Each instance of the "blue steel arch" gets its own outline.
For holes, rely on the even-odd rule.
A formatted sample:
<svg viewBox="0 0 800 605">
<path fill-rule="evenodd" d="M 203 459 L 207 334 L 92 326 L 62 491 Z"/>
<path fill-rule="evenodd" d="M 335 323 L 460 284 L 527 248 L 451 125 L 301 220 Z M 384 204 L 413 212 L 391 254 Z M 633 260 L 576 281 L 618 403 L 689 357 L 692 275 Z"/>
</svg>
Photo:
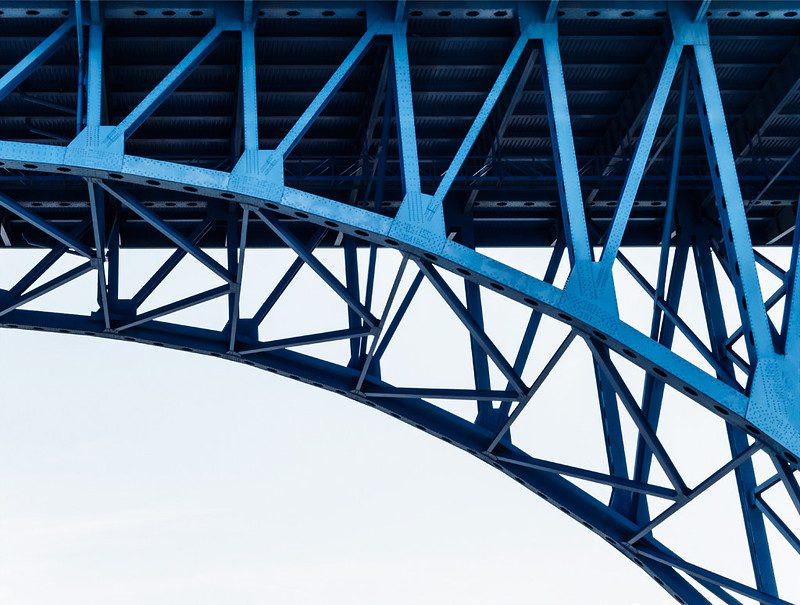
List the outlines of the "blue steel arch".
<svg viewBox="0 0 800 605">
<path fill-rule="evenodd" d="M 797 371 L 800 366 L 800 302 L 794 278 L 800 245 L 795 235 L 791 267 L 783 270 L 754 250 L 710 45 L 706 3 L 659 6 L 652 16 L 669 21 L 670 42 L 640 123 L 637 144 L 626 165 L 621 191 L 605 237 L 595 238 L 586 217 L 559 45 L 559 9 L 574 10 L 568 3 L 517 3 L 513 12 L 518 31 L 510 51 L 432 195 L 422 191 L 406 29 L 413 5 L 378 3 L 364 6 L 365 32 L 274 149 L 260 149 L 255 53 L 257 4 L 209 4 L 214 26 L 116 126 L 103 123 L 103 12 L 123 9 L 92 2 L 69 13 L 65 21 L 0 79 L 0 98 L 9 94 L 74 32 L 79 40 L 88 29 L 85 83 L 85 124 L 78 122 L 78 134 L 64 146 L 0 140 L 0 162 L 5 170 L 24 175 L 64 175 L 86 181 L 88 215 L 71 229 L 3 193 L 0 202 L 8 215 L 44 234 L 50 252 L 3 296 L 0 323 L 7 327 L 76 333 L 167 346 L 253 365 L 332 390 L 378 409 L 465 450 L 507 474 L 595 532 L 646 571 L 682 603 L 707 603 L 711 594 L 726 603 L 738 603 L 737 595 L 763 603 L 781 603 L 765 525 L 770 524 L 799 553 L 800 543 L 791 526 L 762 497 L 768 489 L 783 489 L 799 514 L 800 404 Z M 510 81 L 533 46 L 540 55 L 561 216 L 561 231 L 547 275 L 541 280 L 495 260 L 447 234 L 444 202 Z M 358 63 L 379 39 L 386 45 L 386 107 L 395 106 L 403 197 L 393 217 L 286 185 L 284 169 L 289 156 Z M 242 154 L 231 170 L 212 169 L 128 154 L 125 142 L 212 51 L 215 43 L 227 30 L 241 33 Z M 515 445 L 509 429 L 575 339 L 583 340 L 592 353 L 607 445 L 608 474 L 535 458 Z M 421 281 L 428 280 L 469 332 L 475 389 L 429 389 L 391 385 L 381 380 L 378 361 Z M 653 530 L 731 473 L 736 476 L 754 581 L 734 579 L 687 560 L 653 536 Z M 682 80 L 656 285 L 650 284 L 619 250 L 651 157 L 658 127 L 678 72 Z M 695 487 L 688 486 L 657 434 L 659 407 L 666 385 L 723 419 L 731 447 L 731 459 Z M 316 272 L 348 307 L 349 329 L 268 341 L 259 340 L 257 326 L 303 264 Z M 256 225 L 265 227 L 299 258 L 253 318 L 240 317 L 239 303 L 248 237 Z M 176 251 L 130 301 L 118 298 L 120 210 L 155 229 Z M 690 91 L 694 98 L 719 225 L 704 225 L 677 193 L 682 137 Z M 419 271 L 393 316 L 391 303 L 376 312 L 367 293 L 362 303 L 357 283 L 356 243 L 397 250 L 403 257 L 388 303 L 400 296 L 400 277 L 409 264 Z M 484 330 L 479 289 L 491 290 L 530 309 L 530 319 L 515 362 L 507 360 Z M 222 285 L 141 314 L 137 308 L 186 255 L 195 258 L 222 281 Z M 208 218 L 189 236 L 138 198 L 148 190 L 171 191 L 222 204 L 223 213 Z M 95 272 L 98 282 L 98 307 L 85 316 L 19 308 L 84 274 Z M 620 320 L 611 269 L 620 264 L 653 299 L 653 330 L 646 334 Z M 693 253 L 703 292 L 709 343 L 703 343 L 676 311 L 688 251 Z M 542 315 L 569 325 L 569 333 L 536 381 L 527 385 L 521 376 Z M 161 321 L 160 317 L 220 297 L 229 298 L 229 322 L 222 332 Z M 328 231 L 342 235 L 347 277 L 343 284 L 312 253 Z M 716 254 L 736 295 L 741 326 L 729 334 L 724 322 L 712 255 Z M 290 349 L 334 340 L 349 341 L 351 356 L 339 365 Z M 213 259 L 199 243 L 214 221 L 226 224 L 227 266 Z M 635 469 L 627 471 L 619 418 L 621 405 L 639 431 Z M 612 351 L 643 369 L 647 375 L 640 405 L 617 366 Z M 681 331 L 714 370 L 715 377 L 671 350 L 674 332 Z M 478 415 L 473 423 L 428 401 L 437 399 L 476 400 Z M 65 253 L 85 258 L 81 265 L 41 284 L 42 275 Z M 784 282 L 779 291 L 764 301 L 755 265 L 764 266 Z M 609 502 L 600 501 L 568 479 L 573 478 L 613 487 Z M 552 284 L 562 252 L 567 251 L 572 271 L 563 289 Z M 765 453 L 775 473 L 757 483 L 751 458 Z M 465 281 L 466 305 L 441 275 L 441 268 Z M 655 486 L 648 478 L 653 458 L 664 472 L 671 487 Z M 492 363 L 509 383 L 505 389 L 492 389 L 487 374 Z M 321 228 L 308 245 L 295 234 L 298 223 Z M 784 299 L 783 325 L 775 327 L 766 310 Z M 652 516 L 645 496 L 672 503 L 662 512 Z M 746 353 L 734 353 L 731 344 L 742 337 Z M 595 260 L 593 245 L 603 249 Z"/>
</svg>

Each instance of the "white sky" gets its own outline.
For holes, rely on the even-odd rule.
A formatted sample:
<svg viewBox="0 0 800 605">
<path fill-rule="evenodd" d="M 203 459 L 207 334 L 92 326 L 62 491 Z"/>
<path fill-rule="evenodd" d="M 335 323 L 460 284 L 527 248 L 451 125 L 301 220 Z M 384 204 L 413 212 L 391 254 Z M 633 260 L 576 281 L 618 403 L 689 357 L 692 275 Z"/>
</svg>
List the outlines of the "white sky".
<svg viewBox="0 0 800 605">
<path fill-rule="evenodd" d="M 338 603 L 358 604 L 457 603 L 659 604 L 674 603 L 653 581 L 594 534 L 503 475 L 462 452 L 371 409 L 335 395 L 252 368 L 207 357 L 141 345 L 65 335 L 5 330 L 0 331 L 3 397 L 0 403 L 0 603 L 19 605 L 85 604 Z M 515 434 L 550 459 L 603 468 L 591 442 L 597 438 L 596 402 L 583 399 L 594 391 L 584 344 L 578 342 L 558 368 L 562 378 L 543 389 L 527 422 Z M 398 365 L 394 375 L 418 382 L 406 386 L 432 386 L 437 361 L 456 378 L 470 375 L 455 353 L 469 356 L 462 338 L 444 327 L 445 315 L 427 288 L 421 291 L 418 313 L 409 317 L 413 331 L 398 335 L 397 349 L 385 359 Z M 706 413 L 669 400 L 661 435 L 669 445 L 696 447 L 712 428 L 717 431 L 700 449 L 676 455 L 676 464 L 695 482 L 725 460 L 722 424 Z M 684 544 L 692 556 L 712 555 L 723 569 L 742 569 L 741 549 L 734 548 L 737 510 L 724 512 L 724 490 L 708 511 L 686 519 L 669 544 Z M 322 292 L 311 276 L 301 278 L 285 310 L 274 310 L 279 323 L 306 317 L 304 305 L 324 305 Z M 93 297 L 93 276 L 89 276 L 30 308 L 64 308 Z M 785 546 L 775 552 L 779 571 L 797 593 L 796 560 Z M 256 254 L 247 261 L 266 283 L 286 265 Z M 456 352 L 444 356 L 431 342 L 419 347 L 420 330 L 434 332 Z M 514 316 L 502 315 L 486 326 L 519 338 Z M 130 268 L 140 283 L 159 257 L 142 255 Z M 18 255 L 4 267 L 17 275 L 32 264 L 31 256 Z M 543 325 L 543 342 L 555 349 L 559 326 Z M 631 286 L 617 283 L 626 307 L 637 299 Z M 197 282 L 200 269 L 189 265 L 180 279 Z M 221 309 L 212 304 L 192 312 L 201 319 Z M 263 290 L 245 295 L 244 306 L 263 299 Z M 344 326 L 314 326 L 304 330 L 301 322 L 294 333 Z M 512 350 L 516 341 L 500 334 L 501 345 Z M 506 259 L 521 265 L 529 260 L 515 253 Z M 163 300 L 185 295 L 167 287 Z M 459 403 L 466 416 L 473 415 L 474 404 Z"/>
</svg>

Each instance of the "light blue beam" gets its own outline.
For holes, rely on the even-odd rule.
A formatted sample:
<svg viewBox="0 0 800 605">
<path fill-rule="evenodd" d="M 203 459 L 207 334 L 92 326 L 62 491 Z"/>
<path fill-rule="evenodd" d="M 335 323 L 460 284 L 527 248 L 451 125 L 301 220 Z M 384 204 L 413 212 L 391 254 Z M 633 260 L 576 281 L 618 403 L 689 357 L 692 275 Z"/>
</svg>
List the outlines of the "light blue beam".
<svg viewBox="0 0 800 605">
<path fill-rule="evenodd" d="M 752 336 L 747 339 L 748 349 L 751 353 L 751 363 L 757 357 L 768 357 L 774 354 L 772 337 L 756 269 L 754 253 L 726 123 L 725 115 L 710 47 L 707 43 L 694 45 L 694 66 L 698 76 L 694 83 L 700 121 L 719 213 L 726 247 L 735 263 L 733 282 L 737 291 L 740 313 Z"/>
<path fill-rule="evenodd" d="M 521 36 L 517 40 L 495 81 L 477 115 L 443 177 L 434 195 L 434 203 L 441 204 L 450 188 L 493 109 L 519 60 L 524 49 L 529 40 L 528 36 Z"/>
<path fill-rule="evenodd" d="M 625 179 L 617 207 L 603 252 L 599 261 L 606 271 L 610 271 L 620 246 L 641 181 L 643 176 L 656 134 L 680 60 L 684 45 L 679 40 L 674 40 L 670 47 L 658 82 L 649 107 L 636 148 Z"/>
<path fill-rule="evenodd" d="M 243 7 L 244 15 L 241 36 L 241 64 L 242 98 L 244 133 L 244 142 L 245 152 L 257 151 L 259 143 L 256 70 L 255 41 L 255 24 L 253 18 L 253 9 L 252 0 L 246 0 Z"/>
<path fill-rule="evenodd" d="M 573 264 L 577 261 L 591 261 L 591 249 L 589 243 L 576 155 L 565 86 L 563 68 L 555 25 L 546 26 L 551 33 L 542 39 L 543 49 L 545 93 L 557 178 L 560 185 L 558 191 L 561 202 L 570 259 Z"/>
<path fill-rule="evenodd" d="M 77 52 L 78 60 L 77 64 L 78 72 L 77 98 L 76 101 L 76 135 L 79 134 L 83 126 L 83 115 L 84 93 L 85 82 L 84 59 L 84 41 L 81 0 L 74 0 L 74 13 L 76 21 Z"/>
<path fill-rule="evenodd" d="M 195 46 L 145 97 L 109 134 L 109 141 L 115 141 L 121 136 L 127 139 L 158 107 L 192 72 L 207 56 L 213 49 L 224 29 L 221 24 L 216 24 Z"/>
<path fill-rule="evenodd" d="M 0 79 L 0 101 L 5 98 L 40 65 L 46 61 L 58 48 L 71 33 L 75 23 L 73 18 L 69 18 L 50 35 L 39 44 Z"/>
<path fill-rule="evenodd" d="M 400 152 L 402 177 L 406 197 L 421 192 L 419 164 L 410 74 L 410 68 L 405 23 L 397 23 L 392 35 L 392 46 L 395 81 L 395 96 L 397 112 L 398 138 Z"/>
<path fill-rule="evenodd" d="M 286 158 L 325 107 L 331 98 L 359 62 L 369 47 L 378 29 L 368 29 L 361 37 L 351 51 L 345 58 L 307 108 L 275 149 L 278 155 Z"/>
<path fill-rule="evenodd" d="M 100 11 L 95 9 L 96 2 L 92 4 L 92 18 L 89 28 L 89 43 L 87 77 L 87 102 L 86 125 L 94 129 L 102 124 L 102 119 L 103 53 L 103 22 L 100 17 Z"/>
</svg>

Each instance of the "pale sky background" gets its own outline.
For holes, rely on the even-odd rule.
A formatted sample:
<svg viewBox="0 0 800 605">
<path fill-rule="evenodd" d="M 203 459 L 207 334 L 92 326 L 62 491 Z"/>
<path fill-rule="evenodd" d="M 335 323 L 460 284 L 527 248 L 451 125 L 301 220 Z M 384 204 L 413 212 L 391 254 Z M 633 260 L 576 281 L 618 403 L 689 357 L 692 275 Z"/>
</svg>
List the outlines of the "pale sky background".
<svg viewBox="0 0 800 605">
<path fill-rule="evenodd" d="M 652 580 L 600 538 L 513 481 L 470 456 L 411 427 L 350 400 L 249 367 L 189 353 L 100 339 L 4 329 L 0 334 L 2 400 L 0 404 L 0 603 L 13 605 L 278 603 L 419 604 L 674 604 Z M 530 451 L 549 459 L 604 469 L 604 459 L 593 448 L 600 434 L 587 348 L 578 340 L 524 415 L 514 433 Z M 385 375 L 409 386 L 432 386 L 441 374 L 469 386 L 468 341 L 427 285 L 409 314 L 409 326 L 386 355 Z M 684 514 L 667 542 L 731 574 L 747 567 L 738 512 L 727 483 L 711 490 L 709 508 Z M 725 461 L 722 422 L 670 392 L 660 435 L 674 451 L 676 463 L 693 485 Z M 328 299 L 314 277 L 302 272 L 285 305 L 271 319 L 275 336 L 344 327 L 345 310 Z M 247 271 L 264 283 L 242 293 L 245 313 L 259 303 L 292 257 L 257 253 L 247 257 Z M 512 357 L 523 317 L 489 296 L 487 330 Z M 94 297 L 94 275 L 89 275 L 29 307 L 59 310 L 79 308 Z M 800 594 L 796 556 L 783 543 L 774 556 L 790 600 Z M 649 310 L 629 282 L 620 277 L 617 287 L 630 320 L 649 321 Z M 563 328 L 543 321 L 542 337 L 526 379 L 558 344 Z M 36 253 L 4 253 L 2 288 L 32 265 Z M 140 253 L 124 266 L 131 283 L 140 283 L 165 254 Z M 546 259 L 540 252 L 494 252 L 507 261 L 540 274 Z M 172 284 L 191 284 L 195 291 L 216 283 L 194 264 L 186 263 Z M 224 299 L 185 313 L 182 317 L 224 323 Z M 655 256 L 645 251 L 632 255 L 651 274 Z M 186 295 L 177 285 L 165 284 L 162 301 Z M 453 404 L 472 417 L 475 403 Z M 425 330 L 437 337 L 421 344 L 416 338 Z M 386 270 L 379 286 L 386 290 L 392 274 Z M 697 325 L 699 310 L 690 303 L 692 321 Z M 333 266 L 333 252 L 320 253 Z M 698 288 L 687 285 L 689 301 Z M 338 325 L 321 325 L 335 315 Z"/>
</svg>

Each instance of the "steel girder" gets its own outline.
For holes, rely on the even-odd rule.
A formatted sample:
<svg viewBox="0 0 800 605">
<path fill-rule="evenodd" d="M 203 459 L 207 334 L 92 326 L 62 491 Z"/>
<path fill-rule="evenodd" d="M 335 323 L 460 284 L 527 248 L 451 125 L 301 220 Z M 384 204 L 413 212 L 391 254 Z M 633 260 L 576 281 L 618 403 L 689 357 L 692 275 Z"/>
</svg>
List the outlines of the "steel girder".
<svg viewBox="0 0 800 605">
<path fill-rule="evenodd" d="M 738 602 L 783 603 L 772 559 L 774 540 L 783 540 L 798 553 L 800 425 L 800 296 L 795 278 L 800 241 L 796 231 L 789 267 L 782 268 L 753 249 L 710 47 L 704 6 L 674 3 L 669 6 L 672 37 L 650 99 L 609 229 L 600 234 L 585 212 L 559 45 L 557 4 L 517 4 L 518 37 L 435 191 L 425 194 L 420 176 L 406 31 L 407 6 L 376 2 L 366 7 L 366 31 L 275 149 L 259 149 L 253 3 L 214 5 L 215 24 L 119 124 L 106 124 L 103 93 L 103 6 L 92 1 L 73 14 L 0 80 L 0 99 L 31 74 L 76 27 L 81 51 L 78 134 L 64 147 L 0 140 L 2 168 L 24 174 L 60 174 L 85 180 L 89 214 L 79 226 L 67 229 L 3 193 L 0 207 L 41 233 L 49 252 L 0 298 L 0 324 L 5 327 L 66 332 L 164 346 L 247 364 L 328 389 L 386 413 L 466 451 L 504 473 L 594 531 L 683 603 Z M 471 247 L 467 229 L 461 242 L 448 237 L 443 204 L 471 151 L 499 106 L 514 107 L 517 101 L 502 97 L 518 66 L 526 66 L 535 49 L 541 61 L 563 224 L 543 279 L 497 261 Z M 383 161 L 376 167 L 369 210 L 286 186 L 283 163 L 369 49 L 377 43 L 386 46 L 385 67 L 369 117 L 396 115 L 404 198 L 394 217 L 379 214 L 390 119 L 383 119 Z M 220 36 L 231 31 L 241 36 L 238 160 L 230 173 L 126 154 L 126 140 L 209 54 Z M 570 347 L 584 347 L 591 353 L 606 446 L 607 473 L 541 458 L 515 443 L 511 429 Z M 384 355 L 420 288 L 427 281 L 469 334 L 474 388 L 453 388 L 390 384 L 381 378 Z M 694 504 L 727 477 L 735 477 L 751 572 L 740 579 L 718 572 L 712 563 L 695 561 L 658 535 L 665 520 Z M 681 73 L 680 106 L 656 279 L 652 284 L 620 250 L 669 92 Z M 657 431 L 666 390 L 718 416 L 731 444 L 726 462 L 691 486 Z M 348 328 L 285 337 L 262 340 L 258 328 L 304 265 L 322 279 L 346 309 Z M 249 233 L 268 229 L 297 257 L 252 318 L 239 313 Z M 133 218 L 158 231 L 173 253 L 130 300 L 120 299 L 120 223 Z M 717 214 L 711 221 L 677 193 L 684 122 L 690 93 L 697 105 Z M 170 190 L 217 202 L 214 211 L 191 233 L 183 232 L 136 196 L 144 188 Z M 509 360 L 487 331 L 482 302 L 489 291 L 529 311 L 515 359 Z M 197 260 L 220 284 L 145 312 L 144 302 L 187 256 Z M 27 304 L 90 272 L 97 277 L 97 306 L 78 314 L 26 309 Z M 618 299 L 613 271 L 626 270 L 653 303 L 650 329 L 644 333 L 619 318 L 627 301 Z M 522 378 L 543 317 L 568 326 L 566 336 L 533 381 Z M 221 332 L 162 320 L 165 316 L 223 296 L 228 300 L 227 325 Z M 696 333 L 681 316 L 680 301 L 690 252 L 701 288 L 707 338 Z M 373 297 L 376 272 L 381 271 L 379 247 L 401 255 L 400 267 L 382 306 Z M 344 282 L 315 255 L 315 248 L 333 232 L 344 257 Z M 334 341 L 349 342 L 347 357 L 334 362 L 294 348 Z M 207 231 L 222 224 L 226 230 L 227 262 L 220 262 L 200 244 Z M 778 278 L 783 285 L 765 301 L 756 267 L 761 266 Z M 736 326 L 726 326 L 720 285 L 735 293 Z M 476 402 L 474 421 L 447 410 L 440 400 Z M 65 255 L 83 258 L 77 266 L 45 281 L 44 275 Z M 678 332 L 703 360 L 703 367 L 674 350 Z M 636 396 L 625 365 L 644 371 L 643 392 Z M 562 288 L 554 285 L 563 252 L 569 257 L 569 276 Z M 623 439 L 622 416 L 636 429 L 635 453 Z M 611 496 L 604 501 L 584 487 L 585 482 L 611 487 Z M 778 511 L 768 495 L 781 490 L 790 507 Z M 357 243 L 370 249 L 366 273 L 360 270 Z M 307 242 L 296 233 L 305 224 L 318 229 Z M 779 322 L 767 313 L 780 301 L 785 309 Z M 771 467 L 766 476 L 753 465 L 757 455 Z M 654 465 L 664 474 L 666 486 L 651 478 Z M 413 267 L 416 277 L 404 287 L 403 274 Z M 464 299 L 453 288 L 453 281 L 464 283 Z"/>
</svg>

